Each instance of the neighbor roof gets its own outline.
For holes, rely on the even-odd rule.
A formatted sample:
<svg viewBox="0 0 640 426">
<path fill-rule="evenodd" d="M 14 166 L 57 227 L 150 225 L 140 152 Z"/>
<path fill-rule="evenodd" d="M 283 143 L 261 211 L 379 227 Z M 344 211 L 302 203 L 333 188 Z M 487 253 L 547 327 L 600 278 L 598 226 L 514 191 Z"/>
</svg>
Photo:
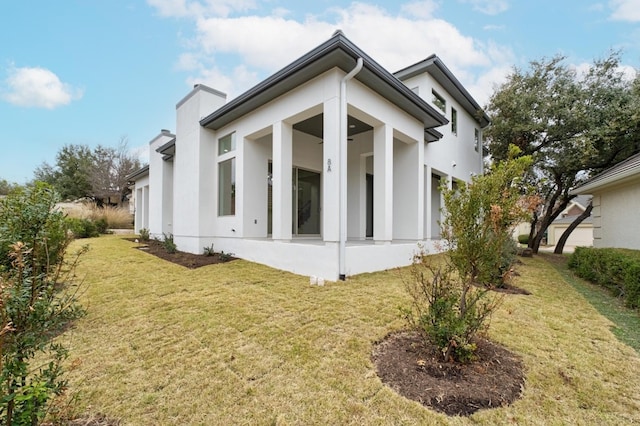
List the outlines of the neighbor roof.
<svg viewBox="0 0 640 426">
<path fill-rule="evenodd" d="M 601 190 L 610 186 L 628 182 L 640 178 L 640 153 L 638 153 L 595 176 L 571 191 L 571 194 L 591 194 L 595 190 Z"/>
<path fill-rule="evenodd" d="M 380 65 L 344 36 L 341 31 L 337 31 L 331 38 L 273 75 L 204 118 L 200 122 L 201 126 L 216 130 L 235 120 L 321 74 L 336 67 L 348 72 L 354 68 L 359 57 L 363 58 L 363 69 L 354 77 L 361 82 L 400 108 L 423 122 L 425 130 L 425 139 L 432 139 L 439 134 L 428 130 L 447 124 L 448 120 L 432 106 L 412 91 L 396 77 Z"/>
<path fill-rule="evenodd" d="M 447 67 L 437 55 L 434 54 L 419 62 L 394 73 L 397 78 L 403 81 L 420 74 L 427 72 L 473 117 L 474 117 L 483 128 L 490 124 L 490 118 L 479 105 L 465 88 Z"/>
</svg>

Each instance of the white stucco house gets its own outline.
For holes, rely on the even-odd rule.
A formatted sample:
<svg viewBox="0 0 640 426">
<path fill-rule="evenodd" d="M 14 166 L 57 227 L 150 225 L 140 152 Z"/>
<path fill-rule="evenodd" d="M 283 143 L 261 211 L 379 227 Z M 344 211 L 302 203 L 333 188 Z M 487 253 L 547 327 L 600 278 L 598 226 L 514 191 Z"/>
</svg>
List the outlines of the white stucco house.
<svg viewBox="0 0 640 426">
<path fill-rule="evenodd" d="M 297 273 L 332 280 L 359 273 L 375 271 L 409 264 L 419 242 L 432 251 L 437 249 L 441 203 L 440 182 L 450 186 L 483 172 L 482 131 L 489 123 L 488 116 L 436 55 L 394 73 L 388 72 L 338 30 L 330 39 L 228 103 L 224 93 L 199 84 L 176 105 L 176 133 L 164 130 L 150 142 L 149 165 L 130 176 L 135 186 L 135 229 L 148 228 L 152 235 L 172 234 L 179 250 L 198 253 L 213 243 L 215 249 L 233 253 L 238 257 Z"/>
<path fill-rule="evenodd" d="M 591 215 L 593 219 L 593 246 L 636 249 L 640 250 L 640 152 L 595 176 L 572 191 L 573 194 L 589 194 L 593 196 L 593 209 Z"/>
</svg>

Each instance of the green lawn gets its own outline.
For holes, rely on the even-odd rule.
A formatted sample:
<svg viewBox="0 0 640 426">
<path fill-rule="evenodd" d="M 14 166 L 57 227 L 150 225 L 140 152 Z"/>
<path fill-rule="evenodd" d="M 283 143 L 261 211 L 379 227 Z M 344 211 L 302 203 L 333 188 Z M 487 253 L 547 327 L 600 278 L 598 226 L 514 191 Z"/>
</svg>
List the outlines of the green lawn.
<svg viewBox="0 0 640 426">
<path fill-rule="evenodd" d="M 491 337 L 522 356 L 526 369 L 526 384 L 522 399 L 508 407 L 481 411 L 468 418 L 450 418 L 427 409 L 396 394 L 379 381 L 370 358 L 373 343 L 402 326 L 397 307 L 408 303 L 397 271 L 359 275 L 343 283 L 329 283 L 324 287 L 310 287 L 307 278 L 242 261 L 190 270 L 163 261 L 131 248 L 133 244 L 114 236 L 88 240 L 92 247 L 77 272 L 86 279 L 87 290 L 83 298 L 89 314 L 61 337 L 71 349 L 70 362 L 77 366 L 69 373 L 71 391 L 80 391 L 79 412 L 95 415 L 101 413 L 126 425 L 299 424 L 377 424 L 381 425 L 448 424 L 627 424 L 640 422 L 640 357 L 633 349 L 619 342 L 610 330 L 612 323 L 597 312 L 551 265 L 540 258 L 526 259 L 515 283 L 533 293 L 529 296 L 508 296 L 492 320 Z"/>
</svg>

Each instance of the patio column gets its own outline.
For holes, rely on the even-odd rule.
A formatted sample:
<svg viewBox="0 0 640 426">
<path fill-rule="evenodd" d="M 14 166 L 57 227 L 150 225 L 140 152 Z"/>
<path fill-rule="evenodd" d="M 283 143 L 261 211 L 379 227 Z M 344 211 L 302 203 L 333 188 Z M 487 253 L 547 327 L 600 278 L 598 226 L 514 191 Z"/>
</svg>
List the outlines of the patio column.
<svg viewBox="0 0 640 426">
<path fill-rule="evenodd" d="M 339 157 L 340 101 L 338 97 L 334 97 L 325 101 L 323 107 L 323 156 L 322 213 L 322 234 L 324 242 L 339 242 L 339 216 L 340 172 Z"/>
<path fill-rule="evenodd" d="M 374 151 L 374 232 L 373 240 L 377 243 L 391 242 L 393 235 L 393 128 L 386 124 L 375 128 L 373 137 Z"/>
<path fill-rule="evenodd" d="M 277 240 L 290 241 L 292 237 L 292 141 L 293 133 L 291 124 L 280 121 L 273 124 L 273 152 L 272 169 L 273 173 L 272 178 L 272 194 L 273 210 L 272 239 Z"/>
<path fill-rule="evenodd" d="M 425 166 L 425 171 L 424 182 L 425 180 L 424 189 L 425 195 L 424 199 L 425 203 L 424 214 L 424 225 L 425 239 L 432 239 L 432 222 L 431 218 L 432 214 L 432 167 L 428 166 Z"/>
</svg>

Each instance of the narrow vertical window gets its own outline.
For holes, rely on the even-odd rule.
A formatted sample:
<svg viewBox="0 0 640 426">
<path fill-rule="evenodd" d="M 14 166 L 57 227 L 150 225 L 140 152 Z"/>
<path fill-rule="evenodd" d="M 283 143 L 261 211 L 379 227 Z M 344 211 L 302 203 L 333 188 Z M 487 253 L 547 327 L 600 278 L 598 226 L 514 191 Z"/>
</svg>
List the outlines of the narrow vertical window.
<svg viewBox="0 0 640 426">
<path fill-rule="evenodd" d="M 481 141 L 480 136 L 480 132 L 478 128 L 474 129 L 474 139 L 475 151 L 477 151 L 477 153 L 480 149 Z"/>
<path fill-rule="evenodd" d="M 235 215 L 235 158 L 234 158 L 218 163 L 218 216 L 224 216 Z"/>
<path fill-rule="evenodd" d="M 451 108 L 451 130 L 454 135 L 457 135 L 457 110 L 453 108 Z"/>
<path fill-rule="evenodd" d="M 432 101 L 435 106 L 440 109 L 444 113 L 446 113 L 446 102 L 444 98 L 434 90 L 432 90 L 432 97 L 433 95 Z"/>
</svg>

